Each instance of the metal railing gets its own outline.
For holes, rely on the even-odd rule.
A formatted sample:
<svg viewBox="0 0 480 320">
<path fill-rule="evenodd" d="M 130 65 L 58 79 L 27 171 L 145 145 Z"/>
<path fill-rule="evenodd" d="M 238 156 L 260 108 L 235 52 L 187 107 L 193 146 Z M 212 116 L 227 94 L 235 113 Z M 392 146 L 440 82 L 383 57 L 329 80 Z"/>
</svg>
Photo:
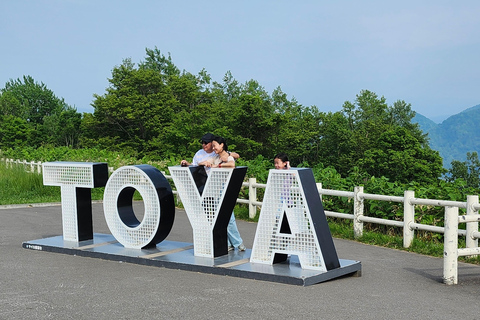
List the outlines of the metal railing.
<svg viewBox="0 0 480 320">
<path fill-rule="evenodd" d="M 479 232 L 480 211 L 479 195 L 473 195 L 467 196 L 467 202 L 415 198 L 415 192 L 410 190 L 404 191 L 404 197 L 364 193 L 362 186 L 355 187 L 353 192 L 337 190 L 323 189 L 321 183 L 317 183 L 317 188 L 320 196 L 328 195 L 353 199 L 353 213 L 343 213 L 324 210 L 326 216 L 330 217 L 353 220 L 354 235 L 357 239 L 363 235 L 363 223 L 369 223 L 403 228 L 403 245 L 406 249 L 411 246 L 415 235 L 415 230 L 420 230 L 444 234 L 444 274 L 443 279 L 445 284 L 456 284 L 458 280 L 458 257 L 480 255 L 480 250 L 478 246 Z M 383 219 L 364 215 L 364 200 L 372 200 L 403 203 L 403 221 Z M 418 205 L 445 207 L 445 227 L 415 223 L 415 208 Z M 266 188 L 266 184 L 257 183 L 255 178 L 249 178 L 248 182 L 244 182 L 242 186 L 248 188 L 248 199 L 237 199 L 237 203 L 249 205 L 249 218 L 253 218 L 258 214 L 258 210 L 262 205 L 262 201 L 257 200 L 257 189 Z M 41 173 L 41 162 L 28 162 L 24 160 L 0 159 L 10 166 L 23 164 L 26 169 L 35 172 Z M 458 248 L 458 236 L 466 236 L 466 248 Z M 458 228 L 459 223 L 466 223 L 466 231 Z M 459 208 L 466 209 L 466 215 L 459 216 Z M 171 176 L 165 174 L 166 178 L 172 180 Z M 173 193 L 178 194 L 174 189 Z"/>
</svg>

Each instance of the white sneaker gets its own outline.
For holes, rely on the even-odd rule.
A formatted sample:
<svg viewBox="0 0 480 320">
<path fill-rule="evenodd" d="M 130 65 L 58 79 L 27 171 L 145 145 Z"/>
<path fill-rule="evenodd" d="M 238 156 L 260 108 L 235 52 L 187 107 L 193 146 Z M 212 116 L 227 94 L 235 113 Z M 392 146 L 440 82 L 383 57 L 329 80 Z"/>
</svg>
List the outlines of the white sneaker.
<svg viewBox="0 0 480 320">
<path fill-rule="evenodd" d="M 228 251 L 233 251 L 234 250 L 234 246 L 233 245 L 229 245 L 231 246 L 228 246 Z"/>
<path fill-rule="evenodd" d="M 243 243 L 239 245 L 238 248 L 239 251 L 245 251 L 246 249 L 246 248 Z"/>
</svg>

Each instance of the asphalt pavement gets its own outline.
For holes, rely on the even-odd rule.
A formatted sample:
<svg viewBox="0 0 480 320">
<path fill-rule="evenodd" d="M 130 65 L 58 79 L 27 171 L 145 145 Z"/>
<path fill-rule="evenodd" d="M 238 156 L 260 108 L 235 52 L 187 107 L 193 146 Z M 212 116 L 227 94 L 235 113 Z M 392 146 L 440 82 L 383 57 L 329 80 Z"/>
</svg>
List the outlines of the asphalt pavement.
<svg viewBox="0 0 480 320">
<path fill-rule="evenodd" d="M 61 206 L 11 206 L 0 210 L 0 319 L 279 319 L 412 319 L 421 317 L 427 319 L 480 319 L 480 266 L 459 263 L 459 285 L 447 286 L 442 283 L 443 259 L 363 244 L 347 240 L 333 239 L 339 258 L 362 261 L 362 277 L 347 276 L 305 287 L 278 283 L 126 263 L 64 254 L 23 249 L 22 242 L 62 235 Z M 174 226 L 167 240 L 192 242 L 192 230 L 184 211 L 177 208 Z M 257 224 L 236 220 L 246 247 L 251 248 Z M 102 203 L 94 203 L 94 233 L 110 233 L 104 219 Z"/>
</svg>

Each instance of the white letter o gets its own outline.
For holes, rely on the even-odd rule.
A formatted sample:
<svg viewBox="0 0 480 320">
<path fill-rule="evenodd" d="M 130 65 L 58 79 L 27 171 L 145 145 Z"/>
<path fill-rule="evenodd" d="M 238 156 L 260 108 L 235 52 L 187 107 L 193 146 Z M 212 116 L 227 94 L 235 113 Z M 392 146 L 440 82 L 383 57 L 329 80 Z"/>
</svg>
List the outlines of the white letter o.
<svg viewBox="0 0 480 320">
<path fill-rule="evenodd" d="M 155 245 L 165 239 L 170 231 L 173 224 L 175 207 L 174 207 L 173 194 L 167 180 L 159 170 L 152 166 L 148 165 L 139 165 L 135 166 L 127 166 L 117 169 L 110 177 L 105 187 L 103 205 L 105 218 L 108 226 L 115 239 L 127 248 L 134 248 L 139 249 Z M 133 212 L 132 203 L 132 197 L 135 190 L 139 192 L 143 199 L 145 210 L 144 217 L 140 223 Z"/>
</svg>

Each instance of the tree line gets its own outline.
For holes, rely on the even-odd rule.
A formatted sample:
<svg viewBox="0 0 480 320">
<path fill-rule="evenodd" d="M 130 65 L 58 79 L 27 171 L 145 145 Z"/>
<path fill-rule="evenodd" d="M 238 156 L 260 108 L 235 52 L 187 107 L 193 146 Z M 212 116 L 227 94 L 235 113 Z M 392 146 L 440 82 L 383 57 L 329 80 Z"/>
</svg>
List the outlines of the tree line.
<svg viewBox="0 0 480 320">
<path fill-rule="evenodd" d="M 401 183 L 416 182 L 422 184 L 435 183 L 446 175 L 439 153 L 429 147 L 428 138 L 412 120 L 415 114 L 410 105 L 401 99 L 388 106 L 385 98 L 367 90 L 362 90 L 353 101 L 346 101 L 339 112 L 323 112 L 315 106 L 304 106 L 290 98 L 278 87 L 270 94 L 255 79 L 240 84 L 229 71 L 218 83 L 203 69 L 197 75 L 180 69 L 173 63 L 171 56 L 162 54 L 158 48 L 146 49 L 145 59 L 136 64 L 127 58 L 112 70 L 109 86 L 103 94 L 95 94 L 92 103 L 95 112 L 81 114 L 41 83 L 37 83 L 31 76 L 9 81 L 0 91 L 0 149 L 4 152 L 23 148 L 58 147 L 67 146 L 74 149 L 91 148 L 121 152 L 137 159 L 148 157 L 153 160 L 191 158 L 200 147 L 199 138 L 208 131 L 226 137 L 231 150 L 237 151 L 243 159 L 272 159 L 277 152 L 286 152 L 294 166 L 333 168 L 343 178 L 356 173 L 366 180 L 372 177 L 381 177 Z M 461 177 L 478 188 L 480 182 L 478 178 L 480 163 L 474 152 L 466 163 L 456 162 L 447 176 L 451 181 Z"/>
</svg>

